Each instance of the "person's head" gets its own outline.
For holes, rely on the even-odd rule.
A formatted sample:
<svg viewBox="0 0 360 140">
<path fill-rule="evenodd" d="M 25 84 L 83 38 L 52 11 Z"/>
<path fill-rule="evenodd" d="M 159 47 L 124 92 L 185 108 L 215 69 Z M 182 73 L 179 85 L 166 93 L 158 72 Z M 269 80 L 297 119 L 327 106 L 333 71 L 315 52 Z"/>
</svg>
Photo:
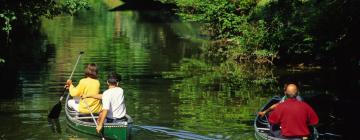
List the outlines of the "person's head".
<svg viewBox="0 0 360 140">
<path fill-rule="evenodd" d="M 118 84 L 121 80 L 121 76 L 114 72 L 110 72 L 108 75 L 107 84 L 110 86 L 118 86 Z"/>
<path fill-rule="evenodd" d="M 285 95 L 289 98 L 295 98 L 297 96 L 298 88 L 295 84 L 288 84 L 286 87 L 285 91 Z"/>
<path fill-rule="evenodd" d="M 97 76 L 98 72 L 96 64 L 92 63 L 90 64 L 89 64 L 85 67 L 85 71 L 84 74 L 85 72 L 85 77 L 89 77 L 95 79 L 97 79 Z"/>
</svg>

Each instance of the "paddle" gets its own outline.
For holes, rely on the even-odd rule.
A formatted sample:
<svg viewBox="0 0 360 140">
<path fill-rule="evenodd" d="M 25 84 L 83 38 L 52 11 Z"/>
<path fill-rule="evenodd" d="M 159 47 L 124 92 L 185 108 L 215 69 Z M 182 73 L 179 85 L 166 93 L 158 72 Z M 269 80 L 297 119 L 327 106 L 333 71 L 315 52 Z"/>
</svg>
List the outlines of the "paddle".
<svg viewBox="0 0 360 140">
<path fill-rule="evenodd" d="M 88 109 L 94 122 L 96 126 L 97 128 L 98 126 L 97 121 L 96 121 L 94 116 L 88 104 L 87 103 L 86 101 L 85 103 L 85 98 L 81 100 L 84 102 Z M 102 140 L 106 140 L 105 139 L 102 132 L 100 134 L 102 138 Z"/>
<path fill-rule="evenodd" d="M 60 113 L 62 108 L 61 102 L 66 94 L 66 88 L 64 88 L 62 96 L 60 98 L 58 103 L 54 105 L 52 109 L 48 115 L 48 118 L 52 119 L 56 119 L 59 118 Z M 84 52 L 80 52 L 74 67 L 70 76 L 69 79 L 71 79 L 73 75 L 78 63 L 80 59 L 80 58 Z"/>
</svg>

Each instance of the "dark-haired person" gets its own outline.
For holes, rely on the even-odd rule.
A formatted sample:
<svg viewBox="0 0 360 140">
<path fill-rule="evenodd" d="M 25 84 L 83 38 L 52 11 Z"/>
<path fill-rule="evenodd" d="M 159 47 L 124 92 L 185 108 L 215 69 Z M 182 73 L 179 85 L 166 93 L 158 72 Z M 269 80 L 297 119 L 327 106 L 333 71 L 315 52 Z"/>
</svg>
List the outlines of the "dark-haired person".
<svg viewBox="0 0 360 140">
<path fill-rule="evenodd" d="M 110 123 L 115 123 L 119 122 L 126 121 L 126 116 L 125 118 L 126 112 L 126 106 L 125 108 L 123 89 L 119 86 L 120 76 L 113 72 L 111 72 L 108 76 L 107 82 L 108 86 L 108 89 L 101 95 L 92 96 L 88 96 L 88 97 L 102 99 L 102 101 L 103 107 L 98 119 L 98 126 L 96 129 L 98 133 L 99 133 L 103 126 L 104 121 L 105 122 Z"/>
<path fill-rule="evenodd" d="M 80 97 L 87 96 L 95 96 L 99 95 L 100 89 L 100 83 L 98 79 L 97 78 L 97 74 L 98 72 L 96 64 L 91 63 L 93 64 L 88 64 L 85 69 L 85 78 L 81 79 L 76 87 L 73 84 L 71 80 L 67 80 L 67 84 L 66 86 L 69 90 L 70 95 L 75 99 L 72 99 L 68 100 L 68 106 L 77 111 L 78 112 L 86 114 L 90 113 L 89 108 L 88 110 L 87 104 L 90 108 L 92 113 L 98 113 L 102 110 L 102 106 L 99 99 L 89 98 L 82 98 Z M 83 102 L 85 101 L 86 103 Z"/>
<path fill-rule="evenodd" d="M 310 135 L 310 131 L 308 126 L 312 126 L 317 124 L 319 120 L 317 115 L 311 107 L 307 103 L 297 100 L 296 98 L 298 90 L 297 86 L 294 84 L 290 84 L 286 87 L 286 91 L 285 91 L 287 98 L 283 103 L 278 104 L 276 108 L 273 110 L 269 116 L 269 122 L 272 127 L 272 134 L 277 137 L 288 139 L 300 140 L 307 139 Z M 276 125 L 280 126 L 280 133 L 278 133 L 273 129 Z"/>
</svg>

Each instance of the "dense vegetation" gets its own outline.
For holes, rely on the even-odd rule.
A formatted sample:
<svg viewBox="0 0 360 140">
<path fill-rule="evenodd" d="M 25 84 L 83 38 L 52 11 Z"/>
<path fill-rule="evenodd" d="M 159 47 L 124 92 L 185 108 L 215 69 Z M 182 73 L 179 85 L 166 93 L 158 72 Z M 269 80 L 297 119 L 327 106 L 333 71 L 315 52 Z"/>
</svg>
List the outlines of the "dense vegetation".
<svg viewBox="0 0 360 140">
<path fill-rule="evenodd" d="M 204 53 L 210 58 L 214 57 L 221 62 L 229 60 L 240 63 L 246 60 L 254 61 L 259 63 L 282 64 L 287 64 L 291 63 L 296 64 L 302 63 L 320 65 L 329 65 L 333 66 L 344 61 L 349 61 L 356 65 L 359 58 L 359 49 L 356 48 L 356 42 L 357 38 L 356 33 L 360 29 L 358 28 L 360 11 L 360 1 L 338 0 L 331 1 L 309 0 L 289 0 L 285 1 L 269 0 L 212 0 L 208 1 L 198 0 L 162 0 L 166 2 L 175 3 L 179 7 L 178 14 L 186 20 L 204 23 L 203 26 L 211 35 L 217 44 L 204 49 Z"/>
<path fill-rule="evenodd" d="M 205 32 L 209 33 L 213 40 L 213 44 L 199 47 L 202 51 L 201 55 L 195 59 L 188 59 L 183 61 L 180 69 L 184 75 L 187 68 L 196 68 L 203 69 L 197 71 L 203 71 L 204 67 L 209 68 L 208 72 L 214 72 L 217 76 L 213 76 L 214 80 L 219 79 L 223 81 L 234 81 L 230 83 L 239 83 L 238 79 L 251 79 L 256 83 L 265 83 L 274 81 L 272 74 L 257 74 L 253 71 L 257 69 L 267 67 L 261 64 L 268 64 L 280 66 L 291 64 L 293 66 L 325 66 L 336 67 L 340 69 L 354 69 L 358 68 L 360 50 L 356 45 L 358 38 L 356 34 L 360 29 L 356 27 L 359 25 L 360 5 L 360 1 L 340 0 L 329 1 L 313 0 L 289 0 L 285 1 L 269 0 L 212 0 L 208 1 L 200 0 L 159 0 L 165 3 L 175 4 L 177 7 L 176 11 L 179 16 L 186 20 L 201 23 Z M 18 29 L 21 34 L 25 30 L 37 30 L 40 24 L 40 17 L 51 18 L 60 14 L 75 14 L 79 9 L 86 8 L 88 1 L 84 0 L 40 1 L 2 1 L 0 8 L 0 25 L 2 29 L 0 32 L 2 44 L 12 39 L 11 34 Z M 254 65 L 254 62 L 260 64 L 262 65 Z M 5 62 L 1 58 L 0 63 Z M 21 38 L 21 36 L 16 36 L 16 38 Z M 233 87 L 239 87 L 237 84 Z"/>
<path fill-rule="evenodd" d="M 225 83 L 236 89 L 245 85 L 268 85 L 271 83 L 280 83 L 272 73 L 271 65 L 280 66 L 286 66 L 304 68 L 321 68 L 319 67 L 340 69 L 346 71 L 358 69 L 358 63 L 360 59 L 360 50 L 357 46 L 357 41 L 360 38 L 356 34 L 359 30 L 358 26 L 360 22 L 360 1 L 342 0 L 325 1 L 317 0 L 288 0 L 284 1 L 278 0 L 211 0 L 207 1 L 201 0 L 162 0 L 162 2 L 169 3 L 174 3 L 178 6 L 177 13 L 179 16 L 188 21 L 201 23 L 205 32 L 211 35 L 213 41 L 212 45 L 200 46 L 202 52 L 200 56 L 183 61 L 178 72 L 170 74 L 170 77 L 189 77 L 195 73 L 214 83 Z"/>
<path fill-rule="evenodd" d="M 1 1 L 0 10 L 0 26 L 2 31 L 0 32 L 4 37 L 5 32 L 6 39 L 5 41 L 9 40 L 10 33 L 13 29 L 13 26 L 25 26 L 31 28 L 38 25 L 40 21 L 40 17 L 52 18 L 53 17 L 60 14 L 69 14 L 73 15 L 79 10 L 83 8 L 87 8 L 89 3 L 85 0 L 72 0 L 54 1 L 50 0 L 30 1 L 12 0 L 10 1 Z M 3 42 L 3 38 L 0 40 Z"/>
<path fill-rule="evenodd" d="M 21 40 L 30 36 L 35 32 L 39 30 L 41 17 L 50 18 L 62 14 L 68 14 L 72 15 L 81 9 L 88 8 L 88 1 L 84 0 L 62 0 L 60 1 L 46 0 L 30 1 L 14 0 L 1 0 L 0 3 L 0 39 L 0 49 L 3 53 L 0 53 L 0 63 L 6 62 L 1 57 L 6 57 L 7 51 L 9 51 L 9 48 L 3 48 L 10 45 L 11 40 L 16 39 Z"/>
</svg>

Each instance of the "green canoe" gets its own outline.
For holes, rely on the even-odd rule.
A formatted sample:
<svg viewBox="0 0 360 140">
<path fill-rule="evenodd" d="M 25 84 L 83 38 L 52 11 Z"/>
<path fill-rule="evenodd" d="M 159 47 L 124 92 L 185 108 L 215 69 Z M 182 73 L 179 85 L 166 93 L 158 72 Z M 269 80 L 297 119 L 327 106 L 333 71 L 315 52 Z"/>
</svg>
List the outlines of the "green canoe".
<svg viewBox="0 0 360 140">
<path fill-rule="evenodd" d="M 267 115 L 263 116 L 265 117 L 259 117 L 261 116 L 257 115 L 254 122 L 255 136 L 257 140 L 286 140 L 284 139 L 271 136 L 270 131 L 270 124 L 269 124 L 267 119 Z M 281 99 L 280 97 L 276 96 L 275 96 L 266 104 L 259 110 L 262 111 L 263 111 L 268 108 L 274 104 L 279 102 Z M 319 138 L 319 134 L 316 128 L 314 127 L 309 127 L 312 133 L 308 140 L 316 140 Z"/>
<path fill-rule="evenodd" d="M 65 108 L 67 123 L 71 128 L 83 133 L 85 133 L 91 135 L 100 136 L 96 131 L 96 126 L 90 114 L 80 114 L 77 112 L 73 110 L 68 107 L 67 102 L 69 99 L 69 95 L 66 100 Z M 127 119 L 128 120 L 123 122 L 117 123 L 106 123 L 105 122 L 103 131 L 104 137 L 108 139 L 125 140 L 129 139 L 130 135 L 131 128 L 133 120 L 132 119 L 129 115 L 126 115 Z M 94 114 L 96 119 L 99 117 L 95 114 Z"/>
</svg>

